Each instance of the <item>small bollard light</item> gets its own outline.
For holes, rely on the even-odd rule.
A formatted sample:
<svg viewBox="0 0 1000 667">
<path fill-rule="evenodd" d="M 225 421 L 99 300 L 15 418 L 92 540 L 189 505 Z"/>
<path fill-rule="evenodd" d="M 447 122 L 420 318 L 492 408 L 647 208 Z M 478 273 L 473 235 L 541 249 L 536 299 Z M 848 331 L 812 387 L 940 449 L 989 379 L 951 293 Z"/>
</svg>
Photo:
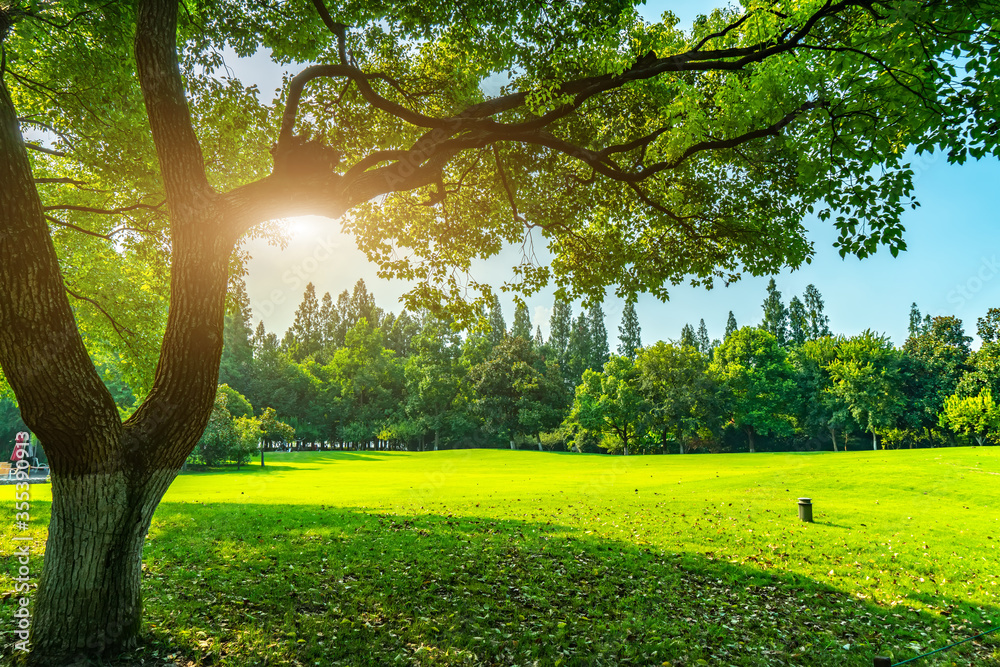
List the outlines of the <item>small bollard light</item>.
<svg viewBox="0 0 1000 667">
<path fill-rule="evenodd" d="M 798 501 L 799 519 L 804 522 L 813 522 L 812 505 L 811 498 L 799 498 Z"/>
</svg>

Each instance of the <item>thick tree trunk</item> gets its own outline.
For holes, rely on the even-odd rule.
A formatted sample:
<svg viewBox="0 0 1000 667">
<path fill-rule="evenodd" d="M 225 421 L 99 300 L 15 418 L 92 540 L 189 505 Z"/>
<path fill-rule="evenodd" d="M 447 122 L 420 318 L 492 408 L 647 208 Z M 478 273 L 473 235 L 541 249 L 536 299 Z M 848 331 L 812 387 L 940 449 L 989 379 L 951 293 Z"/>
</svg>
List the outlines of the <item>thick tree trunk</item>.
<svg viewBox="0 0 1000 667">
<path fill-rule="evenodd" d="M 755 435 L 753 427 L 749 427 L 745 430 L 748 436 L 749 450 L 750 453 L 755 453 Z"/>
<path fill-rule="evenodd" d="M 540 434 L 536 434 L 536 439 L 538 447 L 538 449 L 540 452 L 544 451 L 542 443 L 540 438 Z"/>
<path fill-rule="evenodd" d="M 834 450 L 835 452 L 839 451 L 837 449 L 835 433 L 835 429 L 831 428 L 830 427 L 829 432 L 830 432 Z"/>
<path fill-rule="evenodd" d="M 510 448 L 511 450 L 515 450 L 516 448 L 514 439 L 510 439 L 509 444 L 510 444 Z"/>
<path fill-rule="evenodd" d="M 873 438 L 873 450 L 877 451 L 877 437 L 875 432 L 873 430 L 872 434 Z"/>
<path fill-rule="evenodd" d="M 143 545 L 154 510 L 175 475 L 176 471 L 158 471 L 140 483 L 120 471 L 72 477 L 54 477 L 53 482 L 53 500 L 41 582 L 36 599 L 32 631 L 33 648 L 24 664 L 51 667 L 97 656 L 111 656 L 134 647 L 139 636 L 141 617 L 141 562 Z"/>
</svg>

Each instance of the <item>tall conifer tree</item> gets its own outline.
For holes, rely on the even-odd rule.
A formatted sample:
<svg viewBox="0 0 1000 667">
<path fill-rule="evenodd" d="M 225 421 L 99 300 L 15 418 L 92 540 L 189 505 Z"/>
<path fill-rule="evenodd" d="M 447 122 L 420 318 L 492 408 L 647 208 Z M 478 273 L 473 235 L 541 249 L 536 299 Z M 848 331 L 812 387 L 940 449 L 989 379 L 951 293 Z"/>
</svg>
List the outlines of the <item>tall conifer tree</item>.
<svg viewBox="0 0 1000 667">
<path fill-rule="evenodd" d="M 804 295 L 804 304 L 807 315 L 808 323 L 808 339 L 816 339 L 831 335 L 831 331 L 829 327 L 829 319 L 824 313 L 824 302 L 818 289 L 812 283 L 806 287 Z"/>
<path fill-rule="evenodd" d="M 800 346 L 809 339 L 810 328 L 806 309 L 801 300 L 796 296 L 791 299 L 789 306 L 789 315 L 790 343 L 794 346 Z"/>
<path fill-rule="evenodd" d="M 295 361 L 300 362 L 310 355 L 320 351 L 322 345 L 323 333 L 321 327 L 320 306 L 316 296 L 314 284 L 310 282 L 306 287 L 302 300 L 296 312 L 294 322 L 286 334 L 284 344 L 286 350 Z"/>
<path fill-rule="evenodd" d="M 229 309 L 226 314 L 223 334 L 224 343 L 219 372 L 219 383 L 228 385 L 244 394 L 249 382 L 253 358 L 251 319 L 252 317 L 245 285 L 242 281 L 238 281 Z"/>
<path fill-rule="evenodd" d="M 506 324 L 504 319 L 500 302 L 498 297 L 494 294 L 492 299 L 488 321 L 490 329 L 488 339 L 491 347 L 495 347 L 501 343 L 507 335 Z"/>
<path fill-rule="evenodd" d="M 698 345 L 694 328 L 689 324 L 685 324 L 682 328 L 679 344 L 683 347 L 691 347 L 697 349 Z"/>
<path fill-rule="evenodd" d="M 532 338 L 530 316 L 527 306 L 522 302 L 517 302 L 515 306 L 515 310 L 511 333 L 512 337 L 519 337 L 529 343 L 532 343 Z"/>
<path fill-rule="evenodd" d="M 702 354 L 709 355 L 712 347 L 711 342 L 704 319 L 700 319 L 698 330 L 696 333 L 696 347 Z"/>
<path fill-rule="evenodd" d="M 780 345 L 785 346 L 788 341 L 788 312 L 781 299 L 781 292 L 777 289 L 775 280 L 771 277 L 767 289 L 767 296 L 762 305 L 764 316 L 761 328 L 774 335 Z"/>
<path fill-rule="evenodd" d="M 635 307 L 635 299 L 629 299 L 626 303 L 622 316 L 622 321 L 619 328 L 619 338 L 618 355 L 634 360 L 636 355 L 636 351 L 642 347 L 641 338 L 641 331 Z"/>
<path fill-rule="evenodd" d="M 736 332 L 738 328 L 737 322 L 734 315 L 730 309 L 728 316 L 724 336 L 724 340 L 729 338 L 732 334 Z"/>
<path fill-rule="evenodd" d="M 572 312 L 570 304 L 556 296 L 550 321 L 550 328 L 549 343 L 558 355 L 561 362 L 565 360 L 565 356 L 569 346 L 571 333 L 573 326 Z"/>
<path fill-rule="evenodd" d="M 604 320 L 604 313 L 600 303 L 595 303 L 589 308 L 587 318 L 591 333 L 591 354 L 589 367 L 596 372 L 602 372 L 605 363 L 610 359 L 610 353 L 607 332 Z"/>
</svg>

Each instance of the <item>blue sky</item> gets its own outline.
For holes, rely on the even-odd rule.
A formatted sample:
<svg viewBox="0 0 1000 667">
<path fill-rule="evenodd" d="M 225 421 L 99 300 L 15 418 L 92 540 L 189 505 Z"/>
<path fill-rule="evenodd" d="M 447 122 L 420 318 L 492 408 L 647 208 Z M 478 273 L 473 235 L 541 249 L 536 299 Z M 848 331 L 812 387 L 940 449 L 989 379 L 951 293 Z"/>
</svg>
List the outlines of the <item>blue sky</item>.
<svg viewBox="0 0 1000 667">
<path fill-rule="evenodd" d="M 895 259 L 885 250 L 867 259 L 841 258 L 832 244 L 837 236 L 831 222 L 806 221 L 816 249 L 814 261 L 796 271 L 785 271 L 774 277 L 787 305 L 792 295 L 801 295 L 808 284 L 815 284 L 823 295 L 833 331 L 850 335 L 869 329 L 887 334 L 897 346 L 905 340 L 910 304 L 916 301 L 922 312 L 934 315 L 955 315 L 964 321 L 968 335 L 975 335 L 975 321 L 991 307 L 1000 305 L 1000 163 L 995 159 L 950 166 L 943 155 L 910 156 L 917 175 L 914 188 L 921 207 L 904 215 L 908 250 Z M 268 330 L 281 334 L 290 325 L 307 281 L 315 283 L 318 292 L 338 293 L 363 278 L 383 308 L 397 312 L 406 285 L 378 279 L 373 268 L 334 221 L 317 218 L 296 220 L 288 247 L 283 251 L 256 240 L 246 246 L 253 256 L 247 285 L 255 320 L 263 319 Z M 705 319 L 711 337 L 721 337 L 730 309 L 740 325 L 760 323 L 767 277 L 747 277 L 731 286 L 709 290 L 678 285 L 666 304 L 644 294 L 637 305 L 644 343 L 677 338 L 683 325 Z M 241 62 L 237 69 L 244 79 L 256 80 L 266 92 L 280 83 L 280 72 L 262 55 Z M 475 278 L 500 285 L 520 254 L 512 248 L 475 268 Z M 654 21 L 668 4 L 687 26 L 697 13 L 708 11 L 716 2 L 649 3 L 642 13 Z M 534 321 L 546 334 L 553 294 L 549 291 L 526 299 Z M 612 296 L 603 303 L 613 349 L 623 303 Z M 513 299 L 501 297 L 508 323 L 513 319 Z"/>
</svg>

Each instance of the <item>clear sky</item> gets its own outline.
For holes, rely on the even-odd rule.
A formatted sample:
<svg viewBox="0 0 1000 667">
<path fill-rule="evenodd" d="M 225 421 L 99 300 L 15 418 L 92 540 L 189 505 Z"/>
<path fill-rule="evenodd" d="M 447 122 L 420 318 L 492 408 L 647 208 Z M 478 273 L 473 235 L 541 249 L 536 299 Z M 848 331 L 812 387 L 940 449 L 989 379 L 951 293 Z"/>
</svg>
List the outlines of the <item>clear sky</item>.
<svg viewBox="0 0 1000 667">
<path fill-rule="evenodd" d="M 948 164 L 943 155 L 912 156 L 916 174 L 915 191 L 921 207 L 904 215 L 908 250 L 895 259 L 885 250 L 866 260 L 842 259 L 832 245 L 837 236 L 832 224 L 812 220 L 807 224 L 817 252 L 812 264 L 775 276 L 785 304 L 812 282 L 822 292 L 833 331 L 850 335 L 869 329 L 887 334 L 897 345 L 905 340 L 910 304 L 915 301 L 925 315 L 955 315 L 964 321 L 968 335 L 975 335 L 975 322 L 988 308 L 1000 305 L 1000 162 L 993 158 L 960 166 Z M 317 217 L 296 220 L 288 246 L 284 251 L 255 240 L 246 246 L 252 256 L 247 285 L 255 320 L 263 320 L 267 329 L 281 336 L 292 321 L 306 283 L 312 281 L 320 295 L 329 290 L 334 296 L 363 278 L 381 307 L 398 313 L 406 284 L 381 280 L 350 237 L 340 234 L 338 222 Z M 711 290 L 676 286 L 667 304 L 644 294 L 636 304 L 644 343 L 678 338 L 683 325 L 704 318 L 711 337 L 721 338 L 730 309 L 740 326 L 760 323 L 767 277 L 746 277 L 736 284 Z M 280 84 L 280 73 L 262 53 L 235 66 L 242 79 L 257 81 L 265 92 Z M 474 278 L 499 286 L 521 255 L 513 248 L 474 269 Z M 695 15 L 708 11 L 716 2 L 648 3 L 642 14 L 654 21 L 667 5 L 689 26 Z M 547 335 L 553 295 L 550 290 L 527 299 L 533 322 Z M 604 303 L 608 333 L 614 350 L 623 302 L 611 296 Z M 500 295 L 508 325 L 513 319 L 513 299 Z"/>
</svg>

